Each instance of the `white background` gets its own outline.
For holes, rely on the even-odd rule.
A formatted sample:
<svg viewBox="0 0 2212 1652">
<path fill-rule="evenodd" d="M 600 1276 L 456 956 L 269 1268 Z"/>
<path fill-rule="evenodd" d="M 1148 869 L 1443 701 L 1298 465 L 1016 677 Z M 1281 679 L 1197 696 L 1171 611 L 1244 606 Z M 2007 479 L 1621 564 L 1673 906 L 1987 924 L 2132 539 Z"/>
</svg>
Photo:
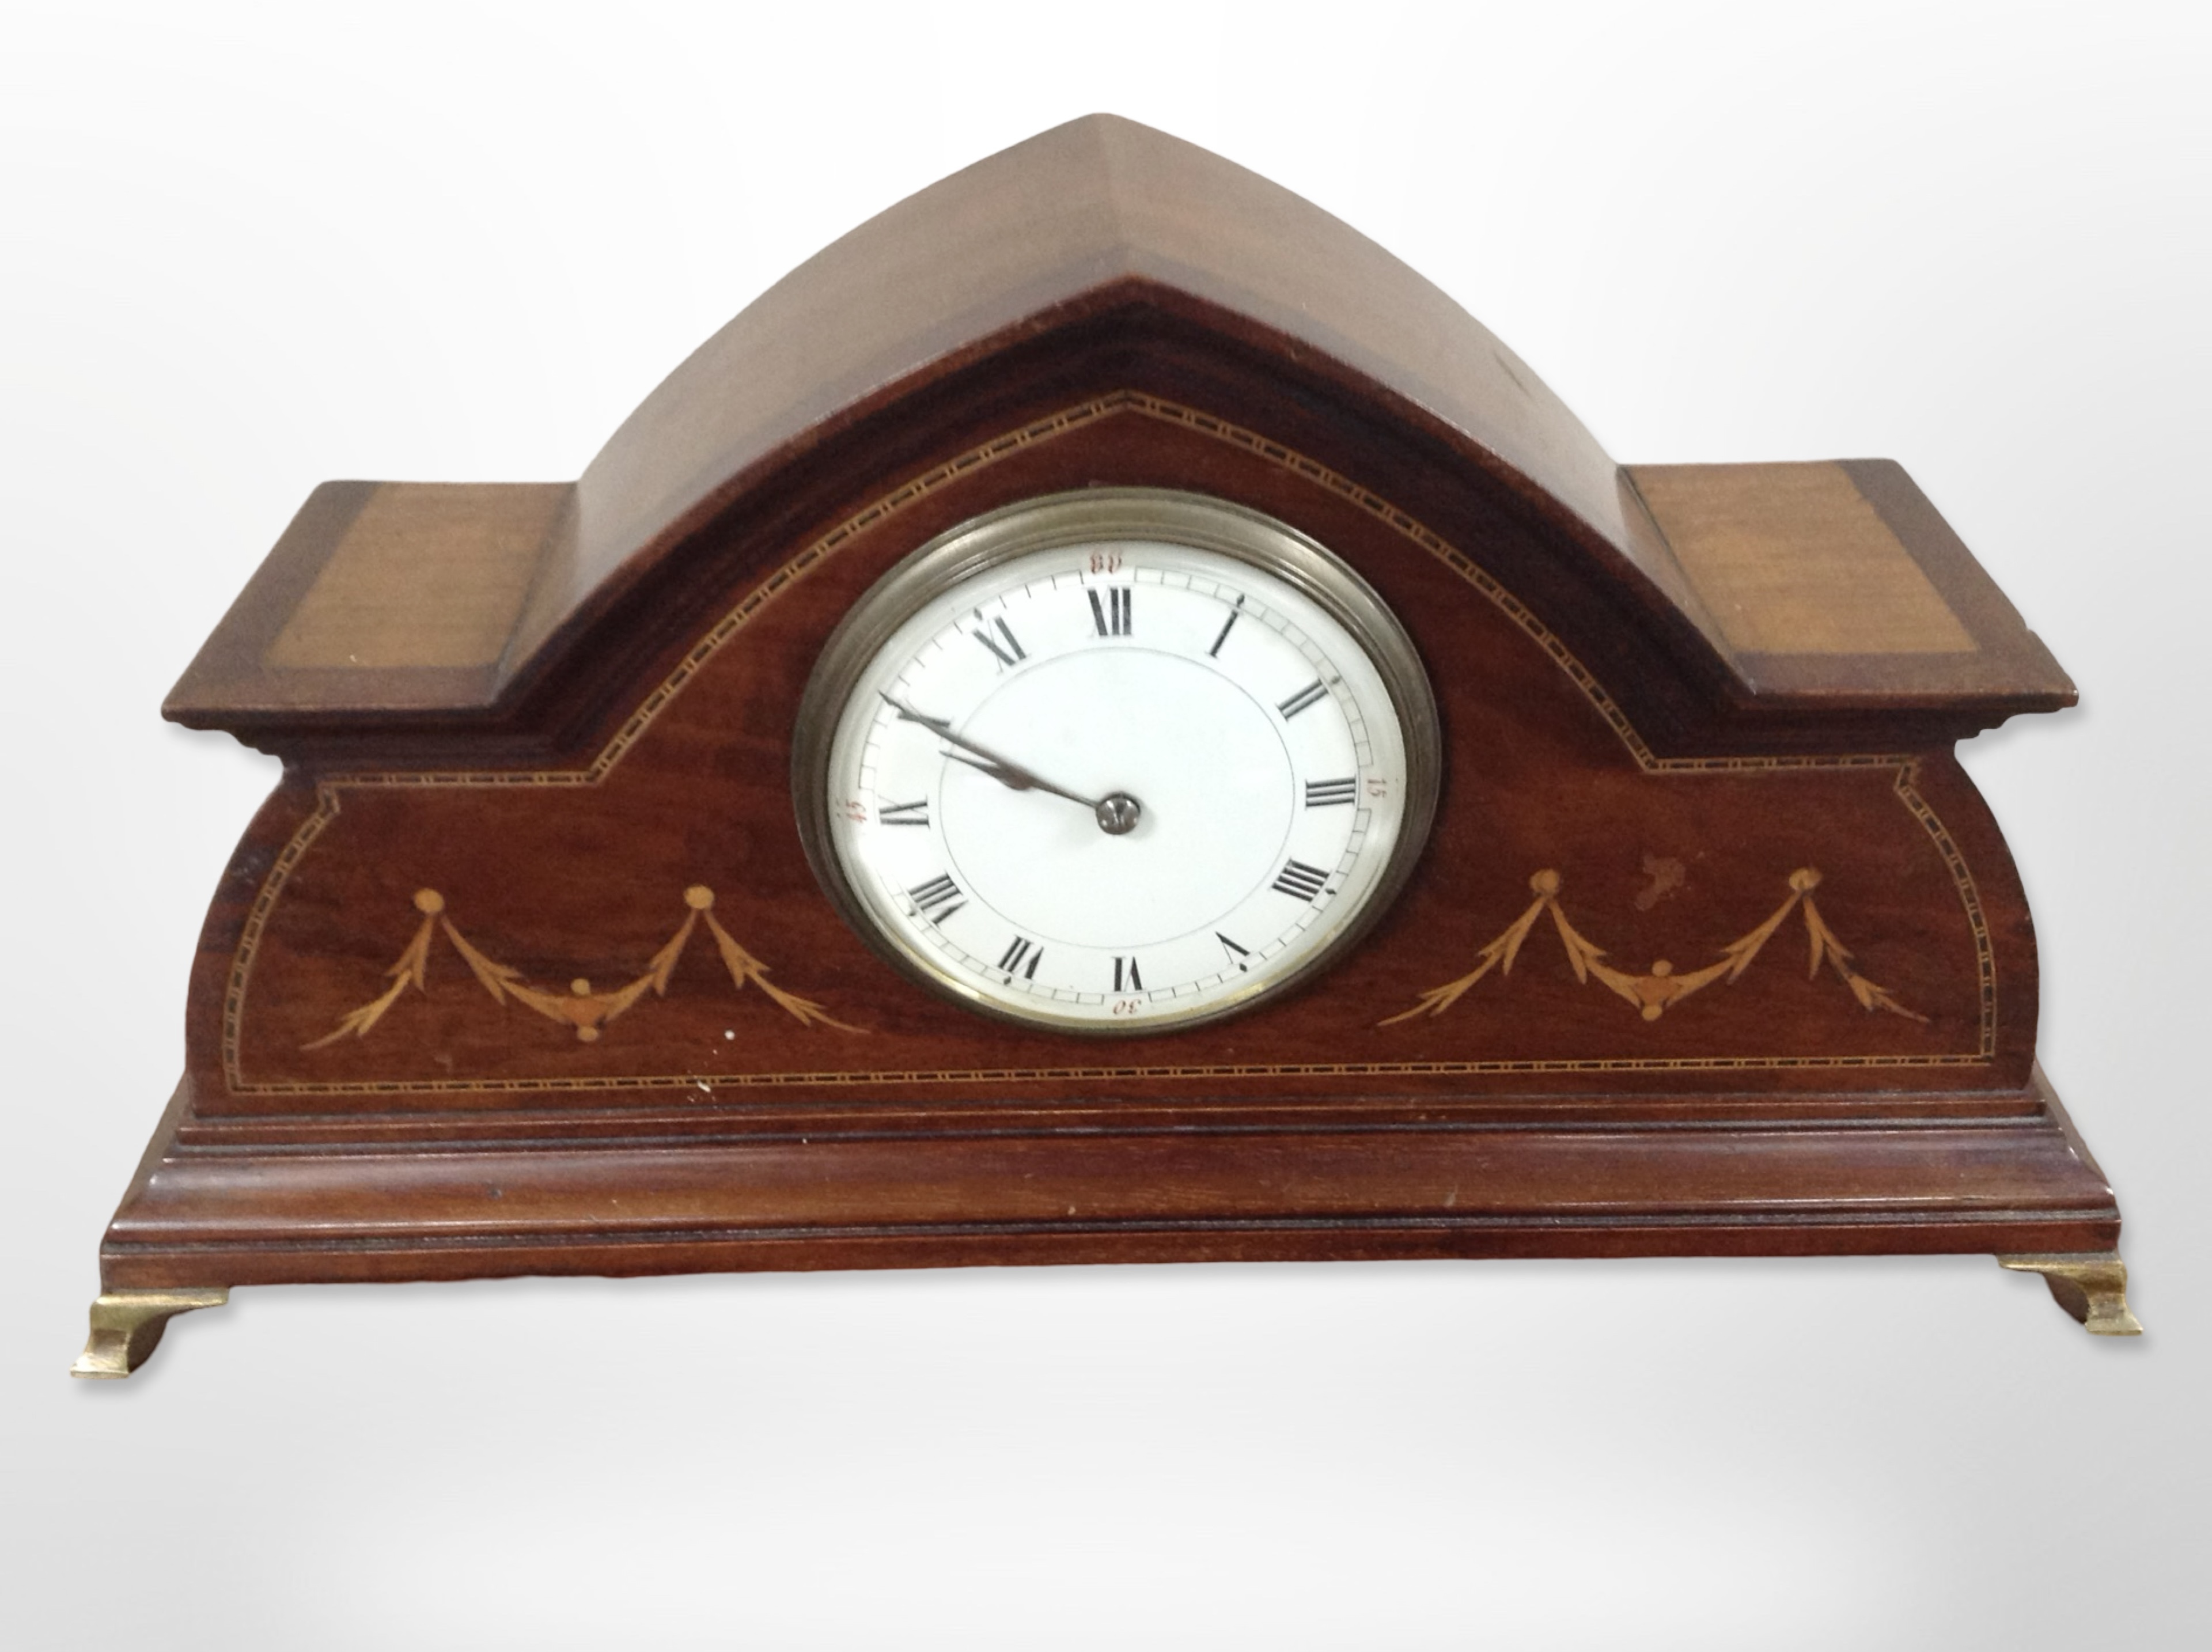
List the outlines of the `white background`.
<svg viewBox="0 0 2212 1652">
<path fill-rule="evenodd" d="M 2208 846 L 2203 676 L 2212 277 L 2212 8 L 1046 4 L 811 9 L 10 7 L 0 19 L 0 668 L 8 714 L 0 1330 L 0 1641 L 191 1648 L 2021 1648 L 2212 1644 L 2206 1595 Z M 129 1384 L 70 1383 L 100 1232 L 179 1068 L 182 990 L 204 902 L 274 763 L 158 721 L 157 702 L 312 486 L 324 478 L 565 479 L 695 344 L 789 266 L 893 200 L 1037 130 L 1098 107 L 1157 124 L 1300 191 L 1434 277 L 1544 374 L 1618 459 L 1648 462 L 1892 455 L 1905 463 L 2082 685 L 2082 709 L 1985 736 L 1966 753 L 2020 859 L 2045 946 L 2043 1058 L 2120 1191 L 2145 1339 L 2096 1341 L 1987 1259 L 1126 1268 L 255 1291 L 175 1325 L 154 1365 Z"/>
</svg>

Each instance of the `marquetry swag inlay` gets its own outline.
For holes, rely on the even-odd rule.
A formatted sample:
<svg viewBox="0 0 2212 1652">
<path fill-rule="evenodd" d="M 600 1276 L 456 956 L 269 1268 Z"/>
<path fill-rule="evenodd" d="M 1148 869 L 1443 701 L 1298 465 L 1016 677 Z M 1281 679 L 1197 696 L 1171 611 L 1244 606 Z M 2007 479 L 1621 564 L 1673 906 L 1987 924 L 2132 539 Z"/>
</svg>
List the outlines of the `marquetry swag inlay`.
<svg viewBox="0 0 2212 1652">
<path fill-rule="evenodd" d="M 1802 909 L 1809 946 L 1808 980 L 1817 980 L 1825 962 L 1865 1011 L 1885 1011 L 1923 1023 L 1928 1020 L 1852 968 L 1853 952 L 1840 943 L 1819 912 L 1812 893 L 1822 880 L 1818 870 L 1802 866 L 1789 874 L 1789 896 L 1763 923 L 1720 949 L 1720 961 L 1694 970 L 1678 972 L 1670 960 L 1658 958 L 1644 974 L 1627 972 L 1605 962 L 1609 954 L 1582 935 L 1569 920 L 1558 899 L 1563 881 L 1556 869 L 1540 870 L 1528 880 L 1535 899 L 1513 923 L 1479 951 L 1477 967 L 1462 977 L 1423 993 L 1414 1007 L 1382 1021 L 1384 1026 L 1443 1014 L 1493 969 L 1510 975 L 1521 949 L 1540 917 L 1548 911 L 1578 983 L 1595 980 L 1637 1009 L 1645 1021 L 1657 1021 L 1668 1008 L 1716 981 L 1735 982 L 1745 972 L 1794 910 Z"/>
<path fill-rule="evenodd" d="M 302 1048 L 311 1050 L 368 1035 L 408 991 L 428 992 L 430 947 L 441 932 L 496 1004 L 514 1001 L 556 1023 L 572 1027 L 579 1042 L 595 1042 L 605 1026 L 638 1003 L 648 993 L 665 997 L 673 971 L 699 923 L 703 920 L 736 990 L 752 986 L 803 1024 L 860 1034 L 866 1029 L 839 1021 L 816 1002 L 781 989 L 768 980 L 769 968 L 742 946 L 714 915 L 714 892 L 704 884 L 693 884 L 683 892 L 687 914 L 674 934 L 649 960 L 643 973 L 612 991 L 595 991 L 587 977 L 573 978 L 566 993 L 530 985 L 516 969 L 492 959 L 467 939 L 447 914 L 445 897 L 435 889 L 417 890 L 412 903 L 422 915 L 410 943 L 386 972 L 392 984 L 382 994 L 346 1013 L 333 1031 Z"/>
</svg>

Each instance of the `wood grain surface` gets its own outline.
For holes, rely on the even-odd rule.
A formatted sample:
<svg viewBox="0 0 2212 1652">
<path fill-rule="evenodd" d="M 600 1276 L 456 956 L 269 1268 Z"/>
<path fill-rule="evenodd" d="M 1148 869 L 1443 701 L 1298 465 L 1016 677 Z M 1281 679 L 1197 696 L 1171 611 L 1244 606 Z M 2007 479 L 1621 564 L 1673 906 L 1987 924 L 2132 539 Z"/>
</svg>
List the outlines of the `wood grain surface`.
<svg viewBox="0 0 2212 1652">
<path fill-rule="evenodd" d="M 678 369 L 575 484 L 455 489 L 340 483 L 319 490 L 172 696 L 167 713 L 283 753 L 287 770 L 219 883 L 192 974 L 185 1083 L 102 1251 L 108 1285 L 1119 1259 L 2112 1248 L 2118 1207 L 2034 1069 L 2038 969 L 2030 916 L 2000 832 L 1948 746 L 2003 715 L 2069 702 L 2073 688 L 1900 469 L 1884 463 L 1618 470 L 1534 377 L 1433 288 L 1296 197 L 1167 137 L 1103 118 L 1053 131 L 903 203 L 804 266 Z M 1170 1036 L 1103 1042 L 988 1022 L 913 986 L 846 928 L 806 866 L 788 782 L 798 696 L 838 618 L 901 556 L 985 510 L 1095 483 L 1180 488 L 1267 512 L 1343 556 L 1401 616 L 1429 670 L 1446 741 L 1442 805 L 1424 858 L 1388 918 L 1319 982 L 1247 1016 Z"/>
<path fill-rule="evenodd" d="M 1746 650 L 1711 611 L 1633 483 L 1534 373 L 1444 294 L 1380 247 L 1287 191 L 1191 145 L 1124 119 L 1097 115 L 1054 129 L 932 186 L 855 230 L 787 276 L 702 346 L 636 410 L 561 500 L 493 666 L 472 674 L 362 671 L 349 680 L 271 649 L 342 531 L 329 502 L 313 502 L 172 693 L 167 714 L 288 752 L 376 717 L 541 736 L 587 688 L 613 694 L 605 618 L 696 568 L 702 541 L 822 475 L 884 477 L 892 454 L 942 452 L 946 420 L 971 416 L 970 440 L 1006 427 L 1016 404 L 1045 410 L 1121 388 L 1153 390 L 1317 451 L 1325 428 L 1350 448 L 1324 458 L 1434 523 L 1471 490 L 1540 538 L 1542 574 L 1509 581 L 1563 635 L 1590 619 L 1623 656 L 1614 692 L 1647 695 L 1646 738 L 1699 750 L 1764 737 L 1730 725 L 1750 720 L 1783 742 L 1821 727 L 1826 714 L 1871 708 L 1914 714 L 1931 737 L 1958 738 L 2015 713 L 2071 703 L 2071 684 L 1970 557 L 1947 556 L 1941 528 L 1899 530 L 1908 556 L 1945 562 L 1929 575 L 1984 656 L 1966 674 L 1893 676 L 1870 654 L 1838 676 L 1825 647 L 1811 681 L 1778 669 L 1792 650 Z M 1431 485 L 1417 491 L 1384 474 L 1377 446 L 1394 446 Z"/>
</svg>

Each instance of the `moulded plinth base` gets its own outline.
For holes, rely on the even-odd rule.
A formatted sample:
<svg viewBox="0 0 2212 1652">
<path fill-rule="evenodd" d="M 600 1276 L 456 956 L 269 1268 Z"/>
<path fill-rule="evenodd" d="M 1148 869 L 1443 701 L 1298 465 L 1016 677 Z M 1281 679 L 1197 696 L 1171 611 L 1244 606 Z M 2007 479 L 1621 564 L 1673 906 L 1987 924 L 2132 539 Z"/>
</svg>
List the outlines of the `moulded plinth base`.
<svg viewBox="0 0 2212 1652">
<path fill-rule="evenodd" d="M 1522 1257 L 1981 1253 L 2044 1274 L 2061 1303 L 2098 1334 L 2130 1334 L 2114 1197 L 2040 1076 L 2008 1115 L 1712 1123 L 1489 1122 L 1253 1129 L 1026 1130 L 925 1135 L 757 1136 L 716 1141 L 319 1145 L 307 1151 L 173 1142 L 189 1106 L 175 1110 L 102 1246 L 104 1296 L 94 1311 L 97 1375 L 122 1375 L 145 1357 L 166 1315 L 221 1300 L 224 1285 L 1066 1263 Z"/>
</svg>

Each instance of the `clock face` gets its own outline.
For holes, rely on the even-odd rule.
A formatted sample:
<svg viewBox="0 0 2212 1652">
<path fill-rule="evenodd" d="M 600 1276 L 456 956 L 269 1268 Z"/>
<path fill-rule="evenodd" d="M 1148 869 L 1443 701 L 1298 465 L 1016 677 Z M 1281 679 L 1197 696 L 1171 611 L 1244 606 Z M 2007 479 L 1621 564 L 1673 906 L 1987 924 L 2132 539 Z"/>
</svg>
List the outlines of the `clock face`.
<svg viewBox="0 0 2212 1652">
<path fill-rule="evenodd" d="M 1187 494 L 1100 489 L 1023 505 L 970 524 L 910 557 L 861 600 L 823 653 L 802 708 L 795 785 L 808 849 L 834 898 L 870 941 L 926 983 L 988 1011 L 1073 1032 L 1153 1033 L 1237 1011 L 1310 972 L 1377 916 L 1419 853 L 1436 791 L 1436 714 L 1418 659 L 1395 619 L 1353 573 L 1312 542 L 1259 514 Z"/>
</svg>

